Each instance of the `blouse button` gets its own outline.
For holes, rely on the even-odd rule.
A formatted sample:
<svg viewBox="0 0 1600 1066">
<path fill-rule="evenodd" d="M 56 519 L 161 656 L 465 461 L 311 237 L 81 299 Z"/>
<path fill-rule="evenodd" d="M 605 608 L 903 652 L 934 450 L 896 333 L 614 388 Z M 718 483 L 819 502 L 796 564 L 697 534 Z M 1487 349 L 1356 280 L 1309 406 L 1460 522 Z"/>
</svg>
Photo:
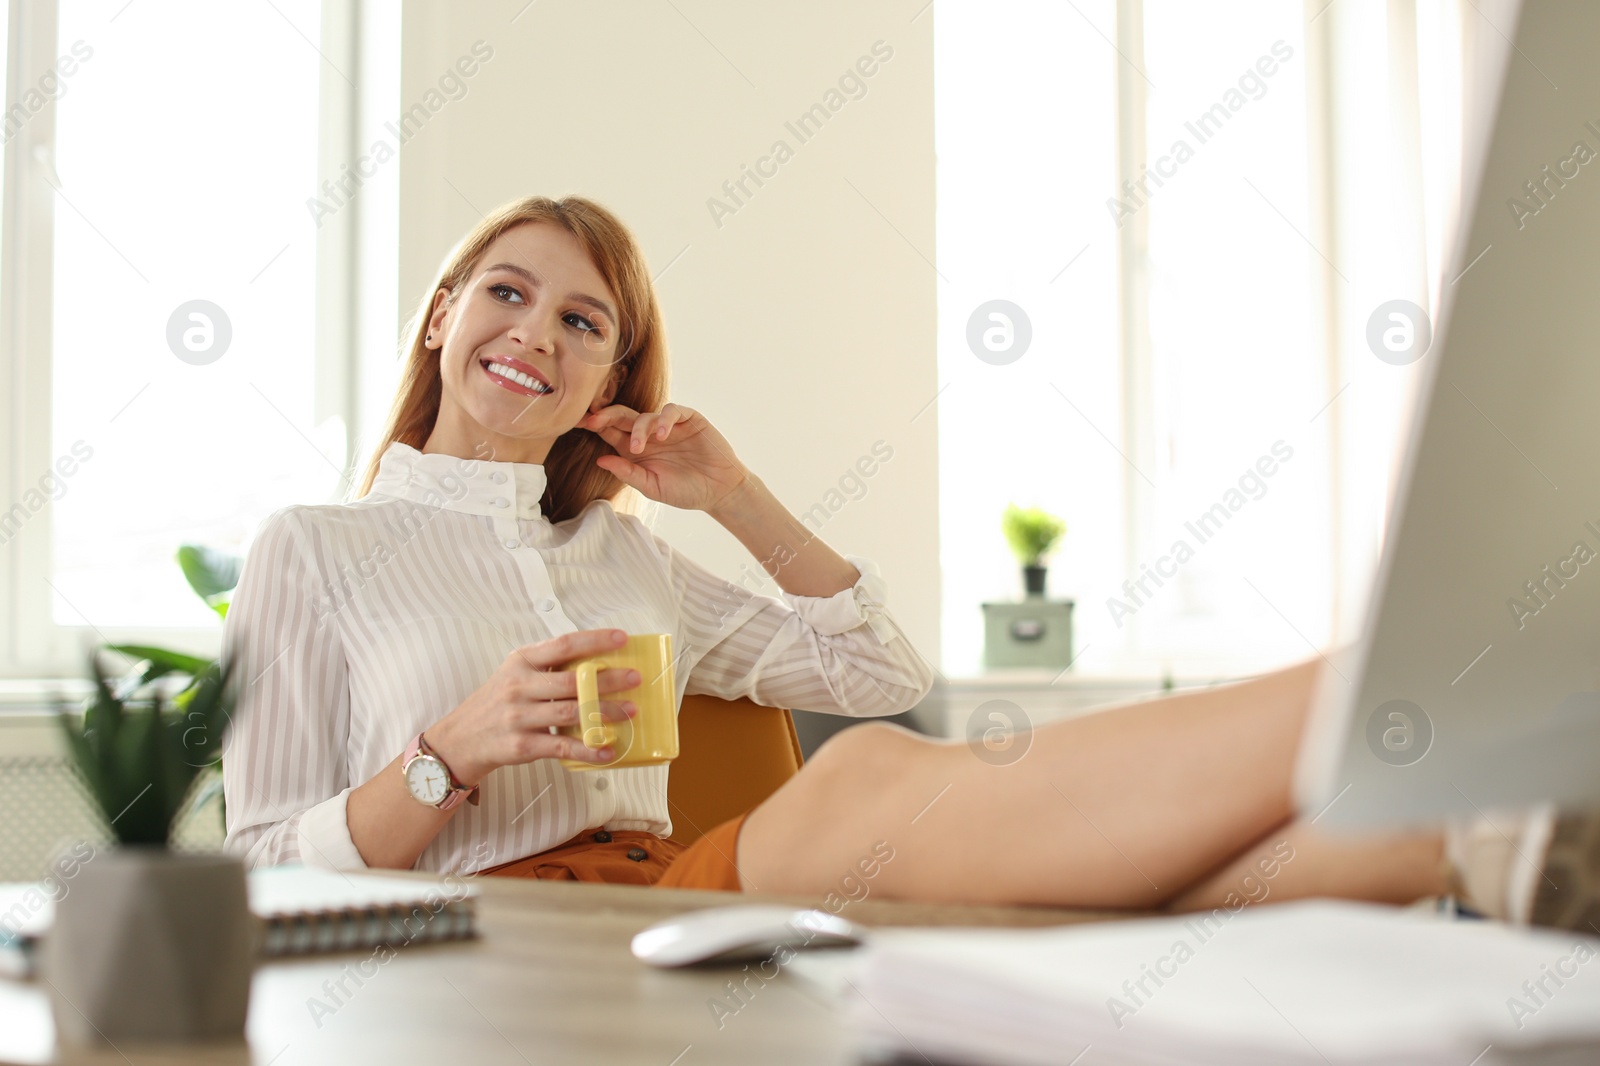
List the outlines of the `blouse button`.
<svg viewBox="0 0 1600 1066">
<path fill-rule="evenodd" d="M 555 607 L 555 602 L 551 597 L 546 597 L 537 602 L 537 609 L 542 612 L 550 612 Z"/>
<path fill-rule="evenodd" d="M 594 832 L 592 839 L 598 843 L 608 843 L 612 841 L 612 834 L 604 829 Z"/>
<path fill-rule="evenodd" d="M 643 862 L 648 858 L 648 854 L 643 848 L 637 847 L 632 847 L 626 853 L 626 857 L 631 860 L 637 862 Z"/>
<path fill-rule="evenodd" d="M 594 786 L 597 791 L 602 791 L 608 788 L 608 780 L 604 777 L 595 776 L 597 777 L 593 777 L 594 782 Z"/>
<path fill-rule="evenodd" d="M 506 474 L 502 471 L 494 471 L 490 473 L 490 480 L 497 484 L 504 483 L 506 479 Z"/>
<path fill-rule="evenodd" d="M 497 497 L 492 501 L 494 506 L 501 508 L 509 507 L 509 501 L 503 497 Z"/>
<path fill-rule="evenodd" d="M 519 541 L 515 539 L 506 539 L 503 543 L 506 548 L 510 549 L 514 549 L 519 546 Z"/>
</svg>

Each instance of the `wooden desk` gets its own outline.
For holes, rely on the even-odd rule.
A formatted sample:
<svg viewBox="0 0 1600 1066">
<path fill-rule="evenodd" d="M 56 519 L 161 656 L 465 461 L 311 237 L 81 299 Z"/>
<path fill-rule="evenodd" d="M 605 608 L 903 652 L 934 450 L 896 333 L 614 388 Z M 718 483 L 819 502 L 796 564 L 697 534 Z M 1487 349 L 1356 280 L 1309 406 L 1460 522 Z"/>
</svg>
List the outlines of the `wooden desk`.
<svg viewBox="0 0 1600 1066">
<path fill-rule="evenodd" d="M 126 1045 L 93 1053 L 56 1052 L 44 985 L 0 981 L 0 1064 L 70 1063 L 152 1066 L 227 1063 L 254 1066 L 450 1064 L 525 1066 L 568 1062 L 670 1066 L 705 1066 L 709 1064 L 854 1063 L 849 1040 L 829 1006 L 795 977 L 784 972 L 747 997 L 747 1005 L 719 1025 L 708 1004 L 734 976 L 744 976 L 741 964 L 701 970 L 658 971 L 633 959 L 628 944 L 638 930 L 673 913 L 739 901 L 817 903 L 797 897 L 484 878 L 478 915 L 479 939 L 472 941 L 401 948 L 359 987 L 347 976 L 348 998 L 330 1014 L 313 1019 L 312 996 L 332 1004 L 323 984 L 347 974 L 373 953 L 364 951 L 264 963 L 255 973 L 246 1043 L 167 1049 Z M 867 898 L 839 912 L 866 925 L 1048 925 L 1119 916 L 1039 908 L 952 907 L 903 903 Z"/>
</svg>

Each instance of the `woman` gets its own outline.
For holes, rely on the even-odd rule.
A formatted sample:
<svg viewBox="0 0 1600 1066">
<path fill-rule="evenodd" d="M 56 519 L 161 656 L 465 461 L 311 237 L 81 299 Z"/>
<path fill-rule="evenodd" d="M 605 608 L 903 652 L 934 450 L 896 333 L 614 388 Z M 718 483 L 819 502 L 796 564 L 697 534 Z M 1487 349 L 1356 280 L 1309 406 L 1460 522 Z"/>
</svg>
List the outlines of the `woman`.
<svg viewBox="0 0 1600 1066">
<path fill-rule="evenodd" d="M 385 441 L 353 503 L 280 509 L 259 529 L 224 627 L 224 649 L 247 679 L 225 760 L 227 848 L 254 865 L 299 861 L 342 868 L 397 867 L 826 895 L 870 861 L 877 894 L 924 900 L 1146 908 L 1228 906 L 1243 885 L 1267 883 L 1275 900 L 1315 894 L 1401 902 L 1462 889 L 1485 911 L 1526 920 L 1555 913 L 1483 823 L 1450 839 L 1426 832 L 1351 840 L 1326 837 L 1292 819 L 1290 771 L 1319 664 L 1315 660 L 1247 682 L 1151 701 L 1038 728 L 1025 758 L 1004 767 L 974 759 L 966 747 L 877 723 L 840 732 L 770 799 L 687 849 L 667 839 L 666 766 L 569 773 L 557 759 L 610 760 L 550 728 L 576 722 L 575 676 L 560 665 L 619 645 L 625 633 L 673 633 L 679 699 L 690 691 L 859 716 L 893 715 L 919 702 L 933 675 L 886 610 L 884 584 L 871 560 L 840 556 L 791 516 L 700 413 L 669 402 L 662 323 L 645 263 L 625 227 L 592 201 L 533 198 L 512 202 L 481 222 L 455 249 L 422 305 Z M 611 501 L 626 485 L 665 505 L 708 512 L 760 560 L 782 589 L 782 600 L 748 594 L 684 558 Z M 437 759 L 450 783 L 444 799 L 414 795 L 401 768 L 420 754 Z M 1521 846 L 1544 851 L 1552 820 L 1530 816 Z M 602 694 L 630 688 L 638 679 L 610 669 L 599 675 Z M 603 701 L 611 720 L 633 714 L 631 704 Z"/>
</svg>

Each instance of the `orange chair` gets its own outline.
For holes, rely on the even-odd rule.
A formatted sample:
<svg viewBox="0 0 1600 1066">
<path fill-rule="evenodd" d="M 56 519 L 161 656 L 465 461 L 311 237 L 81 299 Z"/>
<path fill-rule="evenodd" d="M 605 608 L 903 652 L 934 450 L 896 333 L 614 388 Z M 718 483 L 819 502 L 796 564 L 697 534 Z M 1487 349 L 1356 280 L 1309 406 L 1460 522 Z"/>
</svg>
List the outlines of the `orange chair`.
<svg viewBox="0 0 1600 1066">
<path fill-rule="evenodd" d="M 675 841 L 690 845 L 710 829 L 755 807 L 798 771 L 804 761 L 790 710 L 759 705 L 746 698 L 731 701 L 707 695 L 685 695 L 679 713 L 680 756 L 671 763 L 668 784 L 668 802 Z"/>
</svg>

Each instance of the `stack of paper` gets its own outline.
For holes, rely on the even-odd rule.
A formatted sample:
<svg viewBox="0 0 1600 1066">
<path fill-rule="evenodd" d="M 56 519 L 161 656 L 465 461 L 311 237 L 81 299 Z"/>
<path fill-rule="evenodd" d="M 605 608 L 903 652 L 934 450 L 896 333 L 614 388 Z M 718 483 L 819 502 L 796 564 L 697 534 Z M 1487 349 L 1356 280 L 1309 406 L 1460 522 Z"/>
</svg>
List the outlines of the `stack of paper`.
<svg viewBox="0 0 1600 1066">
<path fill-rule="evenodd" d="M 847 961 L 842 981 L 849 1014 L 869 1054 L 981 1064 L 1308 1064 L 1405 1063 L 1409 1066 L 1600 1063 L 1600 939 L 1355 903 L 1312 901 L 1192 915 L 1029 930 L 883 930 Z"/>
</svg>

